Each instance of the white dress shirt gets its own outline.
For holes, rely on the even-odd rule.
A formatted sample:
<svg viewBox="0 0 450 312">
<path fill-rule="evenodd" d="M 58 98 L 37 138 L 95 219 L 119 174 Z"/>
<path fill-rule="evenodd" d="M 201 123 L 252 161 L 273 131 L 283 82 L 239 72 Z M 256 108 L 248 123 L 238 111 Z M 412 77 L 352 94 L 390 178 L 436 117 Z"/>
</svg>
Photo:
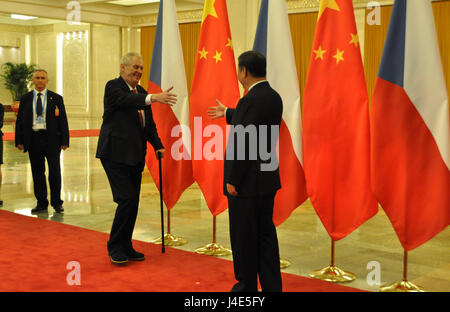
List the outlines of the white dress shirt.
<svg viewBox="0 0 450 312">
<path fill-rule="evenodd" d="M 35 88 L 33 91 L 33 123 L 32 127 L 33 131 L 46 130 L 46 119 L 47 99 L 47 88 L 43 90 L 38 92 Z M 38 116 L 36 111 L 37 107 L 37 103 L 38 93 L 41 93 L 42 109 L 42 116 Z"/>
</svg>

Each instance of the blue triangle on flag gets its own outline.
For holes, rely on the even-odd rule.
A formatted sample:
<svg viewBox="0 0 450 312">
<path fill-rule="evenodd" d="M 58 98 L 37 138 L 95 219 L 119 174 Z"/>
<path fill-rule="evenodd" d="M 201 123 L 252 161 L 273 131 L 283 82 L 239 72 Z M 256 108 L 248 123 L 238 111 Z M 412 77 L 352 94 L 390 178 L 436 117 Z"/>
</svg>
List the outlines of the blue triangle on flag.
<svg viewBox="0 0 450 312">
<path fill-rule="evenodd" d="M 265 56 L 267 57 L 267 43 L 268 9 L 268 0 L 262 0 L 260 10 L 259 16 L 255 38 L 253 49 L 253 50 L 257 51 L 261 53 Z"/>
<path fill-rule="evenodd" d="M 153 49 L 151 67 L 150 71 L 149 80 L 156 84 L 156 85 L 161 86 L 161 79 L 162 57 L 162 39 L 163 17 L 163 0 L 161 0 L 159 10 L 156 29 L 155 38 Z"/>
</svg>

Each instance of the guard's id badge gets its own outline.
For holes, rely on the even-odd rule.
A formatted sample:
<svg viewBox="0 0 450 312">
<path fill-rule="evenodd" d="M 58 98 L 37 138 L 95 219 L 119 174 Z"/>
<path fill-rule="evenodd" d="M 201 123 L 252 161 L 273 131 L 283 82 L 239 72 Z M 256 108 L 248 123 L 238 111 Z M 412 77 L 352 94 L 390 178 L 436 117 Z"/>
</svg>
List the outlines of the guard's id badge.
<svg viewBox="0 0 450 312">
<path fill-rule="evenodd" d="M 41 116 L 37 116 L 36 119 L 35 126 L 35 130 L 43 130 L 47 129 L 45 127 L 45 122 L 43 117 Z"/>
</svg>

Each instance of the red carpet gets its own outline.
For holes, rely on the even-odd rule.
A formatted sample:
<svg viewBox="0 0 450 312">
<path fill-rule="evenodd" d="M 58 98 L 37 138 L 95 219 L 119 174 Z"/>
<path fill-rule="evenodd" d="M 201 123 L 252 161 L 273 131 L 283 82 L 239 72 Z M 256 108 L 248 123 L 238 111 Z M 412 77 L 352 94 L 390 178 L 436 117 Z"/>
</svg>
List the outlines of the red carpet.
<svg viewBox="0 0 450 312">
<path fill-rule="evenodd" d="M 14 141 L 15 139 L 15 133 L 13 132 L 7 132 L 3 133 L 3 140 L 6 141 Z"/>
<path fill-rule="evenodd" d="M 29 217 L 5 211 L 0 211 L 0 292 L 33 292 L 37 291 L 54 292 L 70 292 L 74 291 L 91 292 L 228 292 L 235 283 L 232 262 L 224 259 L 202 255 L 167 247 L 165 255 L 161 253 L 161 246 L 139 241 L 133 241 L 135 249 L 145 253 L 147 260 L 140 262 L 130 262 L 124 266 L 112 265 L 106 253 L 107 234 L 47 220 Z M 287 292 L 351 292 L 360 290 L 340 285 L 283 273 L 283 290 Z M 73 267 L 65 268 L 70 261 L 77 261 L 80 265 L 80 285 L 68 286 L 67 276 L 74 271 Z"/>
<path fill-rule="evenodd" d="M 100 130 L 101 129 L 84 129 L 82 130 L 69 130 L 69 134 L 71 138 L 78 137 L 86 137 L 99 136 Z"/>
<path fill-rule="evenodd" d="M 83 137 L 85 137 L 98 136 L 100 131 L 99 129 L 83 129 L 81 130 L 69 130 L 69 132 L 70 138 Z M 14 141 L 15 133 L 13 132 L 5 132 L 3 137 L 4 141 Z"/>
</svg>

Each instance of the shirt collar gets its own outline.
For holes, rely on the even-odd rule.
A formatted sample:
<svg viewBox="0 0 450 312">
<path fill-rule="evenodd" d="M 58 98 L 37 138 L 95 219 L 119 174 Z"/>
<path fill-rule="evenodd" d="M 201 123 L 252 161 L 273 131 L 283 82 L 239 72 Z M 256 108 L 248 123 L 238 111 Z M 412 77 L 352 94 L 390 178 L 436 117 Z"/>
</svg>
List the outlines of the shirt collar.
<svg viewBox="0 0 450 312">
<path fill-rule="evenodd" d="M 124 80 L 131 92 L 132 91 L 135 89 L 137 90 L 137 85 L 136 88 L 134 88 L 130 85 Z"/>
<path fill-rule="evenodd" d="M 47 93 L 47 88 L 43 89 L 45 90 L 39 91 L 35 89 L 34 90 L 34 94 L 36 97 L 38 93 L 40 93 L 44 95 Z"/>
<path fill-rule="evenodd" d="M 248 91 L 249 91 L 255 86 L 260 83 L 268 81 L 266 79 L 265 80 L 261 80 L 257 82 L 256 82 L 249 87 Z"/>
</svg>

